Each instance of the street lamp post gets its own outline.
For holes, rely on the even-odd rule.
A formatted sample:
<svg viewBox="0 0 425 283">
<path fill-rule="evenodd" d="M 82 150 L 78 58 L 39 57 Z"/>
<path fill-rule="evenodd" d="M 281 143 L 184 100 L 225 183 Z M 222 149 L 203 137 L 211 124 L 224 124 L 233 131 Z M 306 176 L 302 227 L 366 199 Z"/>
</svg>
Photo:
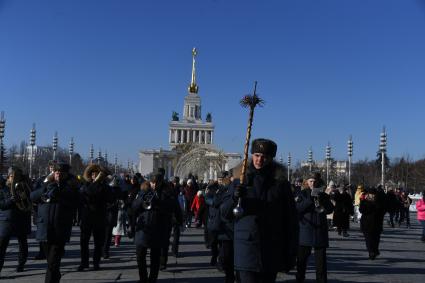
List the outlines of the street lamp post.
<svg viewBox="0 0 425 283">
<path fill-rule="evenodd" d="M 5 152 L 3 140 L 5 131 L 5 124 L 6 122 L 4 116 L 4 111 L 1 112 L 0 121 L 0 176 L 3 170 L 4 156 L 4 150 Z"/>
<path fill-rule="evenodd" d="M 117 173 L 117 168 L 118 164 L 117 161 L 118 163 L 117 154 L 115 154 L 114 163 L 114 172 L 115 176 Z"/>
<path fill-rule="evenodd" d="M 327 185 L 329 185 L 329 165 L 331 158 L 331 148 L 328 142 L 328 145 L 326 147 L 326 175 Z"/>
<path fill-rule="evenodd" d="M 97 159 L 97 164 L 99 164 L 100 165 L 102 157 L 102 154 L 101 149 L 99 149 Z"/>
<path fill-rule="evenodd" d="M 105 149 L 104 158 L 105 167 L 108 167 L 108 154 L 106 150 Z"/>
<path fill-rule="evenodd" d="M 74 141 L 72 136 L 71 139 L 69 143 L 69 163 L 71 166 L 72 162 L 72 159 L 74 151 Z"/>
<path fill-rule="evenodd" d="M 56 161 L 57 154 L 58 140 L 58 135 L 57 131 L 56 131 L 53 138 L 52 149 L 53 147 L 53 160 Z"/>
<path fill-rule="evenodd" d="M 34 147 L 36 143 L 36 136 L 35 123 L 34 123 L 32 128 L 30 132 L 30 142 L 31 150 L 29 158 L 29 177 L 32 178 L 32 166 L 35 158 L 34 157 Z"/>
<path fill-rule="evenodd" d="M 310 174 L 312 172 L 313 156 L 313 152 L 311 146 L 308 152 L 308 160 Z"/>
<path fill-rule="evenodd" d="M 291 155 L 292 154 L 288 153 L 287 168 L 288 166 L 287 171 L 288 169 L 288 180 L 290 183 L 290 176 L 291 160 Z"/>
<path fill-rule="evenodd" d="M 347 146 L 348 160 L 348 182 L 350 186 L 351 184 L 351 167 L 353 151 L 353 145 L 352 136 L 350 135 Z"/>
<path fill-rule="evenodd" d="M 94 148 L 92 143 L 90 149 L 89 155 L 90 153 L 90 164 L 93 164 L 94 154 Z"/>
<path fill-rule="evenodd" d="M 383 127 L 383 130 L 380 135 L 380 143 L 381 161 L 381 183 L 382 187 L 386 192 L 385 183 L 385 156 L 387 144 L 387 135 L 385 127 Z"/>
</svg>

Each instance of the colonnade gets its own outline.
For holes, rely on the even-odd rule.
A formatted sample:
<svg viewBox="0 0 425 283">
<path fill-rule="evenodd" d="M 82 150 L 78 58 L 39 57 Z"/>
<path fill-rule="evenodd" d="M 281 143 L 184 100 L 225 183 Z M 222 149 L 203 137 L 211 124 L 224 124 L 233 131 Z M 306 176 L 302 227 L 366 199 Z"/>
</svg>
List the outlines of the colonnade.
<svg viewBox="0 0 425 283">
<path fill-rule="evenodd" d="M 172 143 L 177 144 L 189 143 L 191 142 L 201 144 L 213 144 L 213 132 L 212 130 L 208 130 L 186 129 L 170 129 L 169 132 L 169 143 L 172 144 Z"/>
</svg>

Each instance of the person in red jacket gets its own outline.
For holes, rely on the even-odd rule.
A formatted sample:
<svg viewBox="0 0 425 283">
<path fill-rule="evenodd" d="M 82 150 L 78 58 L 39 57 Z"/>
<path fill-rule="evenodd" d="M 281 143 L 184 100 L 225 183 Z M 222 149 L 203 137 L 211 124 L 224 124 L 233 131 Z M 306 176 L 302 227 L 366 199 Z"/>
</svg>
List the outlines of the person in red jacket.
<svg viewBox="0 0 425 283">
<path fill-rule="evenodd" d="M 195 216 L 196 228 L 197 228 L 201 227 L 204 221 L 203 222 L 204 218 L 203 216 L 205 211 L 205 200 L 202 191 L 198 191 L 195 197 L 194 198 L 191 206 L 191 210 Z"/>
<path fill-rule="evenodd" d="M 417 214 L 417 218 L 421 225 L 423 230 L 422 229 L 422 234 L 421 241 L 424 242 L 425 242 L 425 191 L 423 191 L 422 194 L 422 199 L 418 200 L 416 203 Z"/>
</svg>

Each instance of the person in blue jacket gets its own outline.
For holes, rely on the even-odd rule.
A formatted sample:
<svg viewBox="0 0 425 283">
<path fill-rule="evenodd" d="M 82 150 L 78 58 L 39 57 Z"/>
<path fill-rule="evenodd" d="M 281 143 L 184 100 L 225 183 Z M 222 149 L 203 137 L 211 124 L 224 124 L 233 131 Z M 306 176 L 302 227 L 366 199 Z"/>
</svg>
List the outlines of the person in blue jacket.
<svg viewBox="0 0 425 283">
<path fill-rule="evenodd" d="M 330 200 L 330 197 L 324 191 L 325 184 L 321 179 L 320 174 L 316 173 L 311 175 L 307 178 L 308 187 L 304 187 L 295 197 L 296 203 L 296 207 L 299 217 L 299 225 L 300 229 L 299 244 L 297 260 L 297 271 L 296 278 L 297 282 L 304 282 L 306 269 L 309 257 L 313 248 L 314 248 L 316 271 L 316 282 L 327 282 L 326 249 L 329 245 L 328 228 L 326 215 L 332 213 L 333 209 L 333 205 Z"/>
<path fill-rule="evenodd" d="M 241 283 L 251 282 L 266 283 L 276 281 L 277 272 L 288 272 L 295 264 L 295 260 L 298 243 L 298 222 L 293 194 L 287 178 L 286 171 L 283 166 L 273 161 L 277 150 L 276 142 L 266 139 L 257 139 L 252 142 L 251 151 L 252 159 L 249 163 L 244 183 L 235 187 L 233 202 L 234 206 L 241 198 L 240 205 L 244 213 L 234 220 L 234 269 L 239 271 Z"/>
<path fill-rule="evenodd" d="M 70 166 L 65 163 L 58 163 L 54 165 L 54 173 L 48 177 L 47 182 L 40 188 L 31 193 L 31 197 L 32 201 L 38 203 L 37 228 L 36 236 L 37 240 L 42 241 L 47 260 L 47 269 L 45 277 L 45 283 L 53 283 L 60 282 L 61 275 L 60 270 L 61 259 L 64 253 L 64 249 L 65 245 L 70 239 L 72 229 L 74 210 L 77 209 L 79 202 L 79 184 L 75 176 L 69 174 Z"/>
</svg>

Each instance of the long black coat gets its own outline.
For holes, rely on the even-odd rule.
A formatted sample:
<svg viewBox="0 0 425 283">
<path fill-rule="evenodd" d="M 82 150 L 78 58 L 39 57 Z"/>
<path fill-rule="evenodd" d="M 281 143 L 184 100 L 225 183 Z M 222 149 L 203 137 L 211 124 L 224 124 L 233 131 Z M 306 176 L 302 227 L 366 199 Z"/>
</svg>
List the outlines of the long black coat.
<svg viewBox="0 0 425 283">
<path fill-rule="evenodd" d="M 168 247 L 172 224 L 172 218 L 175 217 L 177 223 L 182 223 L 182 216 L 179 204 L 174 196 L 174 193 L 167 183 L 157 184 L 156 195 L 152 201 L 152 207 L 149 211 L 143 208 L 144 195 L 148 192 L 140 190 L 132 204 L 132 210 L 136 219 L 135 230 L 136 228 L 135 239 L 135 243 L 137 247 L 145 247 L 149 248 L 156 247 Z"/>
<path fill-rule="evenodd" d="M 0 190 L 0 237 L 20 236 L 27 235 L 31 233 L 31 212 L 26 212 L 19 210 L 16 206 L 11 200 L 11 196 L 9 188 L 5 186 L 5 187 Z"/>
<path fill-rule="evenodd" d="M 298 212 L 299 218 L 300 232 L 299 245 L 313 247 L 328 247 L 329 245 L 328 228 L 326 215 L 332 213 L 333 209 L 333 206 L 328 195 L 325 192 L 319 193 L 320 204 L 325 209 L 320 213 L 316 211 L 313 197 L 311 197 L 311 189 L 308 188 L 301 191 L 297 196 L 296 208 Z"/>
<path fill-rule="evenodd" d="M 241 270 L 259 272 L 269 272 L 288 271 L 295 265 L 295 258 L 298 246 L 298 223 L 296 213 L 294 200 L 289 183 L 286 179 L 286 173 L 282 166 L 274 162 L 264 167 L 260 170 L 256 170 L 251 162 L 247 172 L 247 195 L 241 199 L 241 205 L 244 210 L 244 215 L 235 221 L 234 226 L 234 240 L 235 270 Z M 228 200 L 236 204 L 236 200 L 232 198 Z"/>
<path fill-rule="evenodd" d="M 346 192 L 340 193 L 337 191 L 334 196 L 335 205 L 334 209 L 333 218 L 333 225 L 339 228 L 343 229 L 347 229 L 349 228 L 349 224 L 350 216 L 354 213 L 354 209 L 351 196 Z"/>
<path fill-rule="evenodd" d="M 220 185 L 213 196 L 211 198 L 209 205 L 209 211 L 207 224 L 207 228 L 209 232 L 217 236 L 217 239 L 223 241 L 233 241 L 234 231 L 234 227 L 233 218 L 231 214 L 233 209 L 233 196 L 234 192 L 232 183 L 228 185 Z M 206 203 L 208 204 L 209 200 L 206 197 Z"/>
<path fill-rule="evenodd" d="M 369 200 L 365 198 L 367 193 L 363 194 L 360 201 L 359 210 L 362 214 L 360 222 L 360 227 L 363 232 L 370 233 L 381 233 L 383 229 L 383 222 L 384 216 L 386 212 L 386 197 L 384 193 L 377 192 L 376 190 L 372 190 L 368 192 L 375 196 L 375 200 Z"/>
<path fill-rule="evenodd" d="M 113 193 L 111 189 L 108 185 L 105 180 L 100 180 L 95 182 L 88 182 L 83 185 L 80 189 L 80 210 L 81 228 L 83 229 L 94 226 L 97 227 L 105 227 L 107 220 L 107 204 L 113 202 Z"/>
<path fill-rule="evenodd" d="M 60 184 L 51 179 L 38 189 L 31 193 L 31 197 L 32 201 L 38 203 L 37 228 L 36 239 L 40 241 L 45 241 L 65 243 L 69 241 L 71 234 L 74 212 L 77 208 L 79 203 L 79 185 L 77 179 L 70 174 L 67 179 L 62 181 Z M 49 202 L 45 202 L 42 197 L 45 193 L 56 189 L 55 197 Z"/>
</svg>

